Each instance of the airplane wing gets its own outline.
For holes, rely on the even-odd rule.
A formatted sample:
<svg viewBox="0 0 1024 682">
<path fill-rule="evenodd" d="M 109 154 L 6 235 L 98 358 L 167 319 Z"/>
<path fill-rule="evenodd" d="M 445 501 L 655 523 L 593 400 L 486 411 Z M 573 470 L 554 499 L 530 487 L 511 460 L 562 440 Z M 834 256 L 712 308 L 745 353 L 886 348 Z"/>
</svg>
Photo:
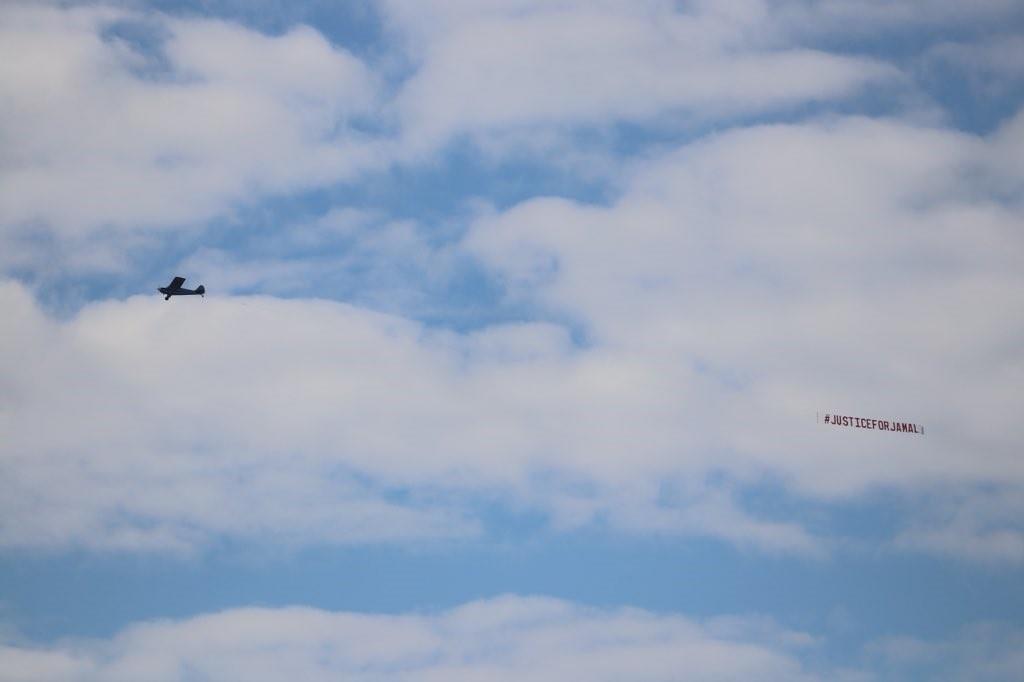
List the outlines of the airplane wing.
<svg viewBox="0 0 1024 682">
<path fill-rule="evenodd" d="M 179 289 L 185 281 L 185 278 L 179 276 L 175 276 L 167 288 L 172 289 Z"/>
</svg>

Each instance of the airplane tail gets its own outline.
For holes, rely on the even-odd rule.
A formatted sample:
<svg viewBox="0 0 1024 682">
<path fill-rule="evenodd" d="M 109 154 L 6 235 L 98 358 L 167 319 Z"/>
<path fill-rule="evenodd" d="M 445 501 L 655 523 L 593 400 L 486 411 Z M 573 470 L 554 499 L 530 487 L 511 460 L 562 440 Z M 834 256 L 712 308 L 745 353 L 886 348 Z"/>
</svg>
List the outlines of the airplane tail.
<svg viewBox="0 0 1024 682">
<path fill-rule="evenodd" d="M 194 292 L 202 296 L 204 296 L 205 292 L 205 286 L 203 285 L 199 285 Z"/>
</svg>

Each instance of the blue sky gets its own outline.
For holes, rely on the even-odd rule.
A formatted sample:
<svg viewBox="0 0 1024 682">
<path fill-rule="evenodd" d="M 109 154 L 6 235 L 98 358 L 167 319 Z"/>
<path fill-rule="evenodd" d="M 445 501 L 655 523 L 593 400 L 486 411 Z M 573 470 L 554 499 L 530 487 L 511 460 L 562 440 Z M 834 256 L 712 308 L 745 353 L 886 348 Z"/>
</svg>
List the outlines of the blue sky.
<svg viewBox="0 0 1024 682">
<path fill-rule="evenodd" d="M 0 314 L 0 679 L 548 679 L 1013 680 L 1024 665 L 1024 488 L 1020 309 L 1024 309 L 1024 12 L 1016 2 L 595 1 L 123 2 L 11 2 L 0 8 Z M 830 412 L 926 424 L 924 436 L 824 427 L 815 415 Z M 154 291 L 176 273 L 207 286 L 206 298 L 163 301 Z"/>
</svg>

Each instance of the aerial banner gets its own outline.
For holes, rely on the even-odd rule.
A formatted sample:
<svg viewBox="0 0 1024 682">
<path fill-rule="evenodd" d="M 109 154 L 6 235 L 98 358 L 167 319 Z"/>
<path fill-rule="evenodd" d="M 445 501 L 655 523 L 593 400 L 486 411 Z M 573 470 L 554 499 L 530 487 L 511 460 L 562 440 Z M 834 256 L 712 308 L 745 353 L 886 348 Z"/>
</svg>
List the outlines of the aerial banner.
<svg viewBox="0 0 1024 682">
<path fill-rule="evenodd" d="M 855 428 L 884 431 L 896 433 L 924 434 L 924 425 L 898 420 L 889 420 L 841 415 L 825 412 L 823 421 L 819 419 L 820 423 L 831 426 Z"/>
</svg>

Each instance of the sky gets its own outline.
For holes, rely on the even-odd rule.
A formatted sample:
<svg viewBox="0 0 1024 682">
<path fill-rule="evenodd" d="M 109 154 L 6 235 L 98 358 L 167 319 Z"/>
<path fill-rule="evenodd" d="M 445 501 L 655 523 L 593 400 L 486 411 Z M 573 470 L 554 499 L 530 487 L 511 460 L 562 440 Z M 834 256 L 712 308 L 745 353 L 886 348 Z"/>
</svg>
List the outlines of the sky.
<svg viewBox="0 0 1024 682">
<path fill-rule="evenodd" d="M 1024 9 L 1017 0 L 903 0 L 296 0 L 8 0 L 0 11 L 0 680 L 843 680 L 1020 680 L 1024 659 Z M 923 434 L 832 425 L 832 415 L 922 424 Z M 208 294 L 165 301 L 155 290 L 178 274 Z"/>
</svg>

